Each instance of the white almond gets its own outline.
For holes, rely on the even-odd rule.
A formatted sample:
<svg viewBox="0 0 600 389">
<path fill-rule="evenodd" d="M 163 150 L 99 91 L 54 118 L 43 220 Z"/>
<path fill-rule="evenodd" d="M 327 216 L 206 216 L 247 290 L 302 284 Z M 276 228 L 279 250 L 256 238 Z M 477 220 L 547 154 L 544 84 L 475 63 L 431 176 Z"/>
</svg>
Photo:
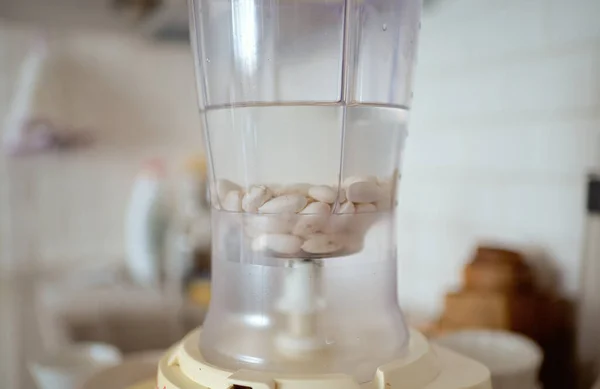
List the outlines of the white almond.
<svg viewBox="0 0 600 389">
<path fill-rule="evenodd" d="M 312 185 L 307 183 L 297 183 L 299 184 L 295 184 L 284 186 L 283 187 L 278 189 L 276 193 L 279 195 L 288 194 L 296 194 L 304 196 L 308 196 L 309 189 L 313 186 Z"/>
<path fill-rule="evenodd" d="M 261 213 L 294 213 L 298 212 L 304 208 L 307 204 L 307 200 L 305 196 L 301 195 L 293 194 L 288 194 L 276 197 L 268 201 L 257 210 Z"/>
<path fill-rule="evenodd" d="M 346 189 L 346 195 L 348 200 L 355 203 L 370 203 L 378 201 L 381 197 L 381 190 L 377 184 L 373 182 L 367 181 L 357 181 L 350 184 Z"/>
<path fill-rule="evenodd" d="M 351 214 L 355 213 L 355 207 L 353 203 L 349 201 L 348 201 L 344 203 L 343 203 L 337 213 L 342 214 Z"/>
<path fill-rule="evenodd" d="M 298 221 L 294 227 L 292 232 L 296 235 L 303 236 L 314 234 L 324 228 L 327 223 L 331 210 L 330 206 L 328 204 L 321 202 L 315 202 L 308 205 L 302 210 L 298 216 Z"/>
<path fill-rule="evenodd" d="M 321 202 L 313 202 L 305 207 L 305 208 L 299 213 L 303 215 L 307 215 L 320 214 L 318 215 L 326 214 L 330 214 L 331 210 L 331 208 L 329 204 Z"/>
<path fill-rule="evenodd" d="M 286 234 L 291 232 L 296 224 L 298 216 L 294 213 L 281 213 L 283 214 L 267 215 L 247 215 L 248 217 L 246 223 L 247 227 L 255 231 L 259 231 L 263 233 L 279 233 Z"/>
<path fill-rule="evenodd" d="M 301 246 L 302 250 L 308 253 L 313 254 L 329 254 L 340 250 L 343 246 L 339 240 L 335 235 L 321 234 L 314 234 L 308 238 Z"/>
<path fill-rule="evenodd" d="M 358 232 L 360 234 L 364 234 L 372 225 L 377 219 L 378 215 L 374 214 L 377 212 L 377 208 L 375 205 L 367 203 L 356 205 L 356 213 L 353 222 L 349 227 L 352 231 Z"/>
<path fill-rule="evenodd" d="M 254 239 L 252 243 L 252 249 L 256 251 L 271 250 L 277 253 L 290 255 L 299 252 L 303 242 L 299 237 L 286 234 L 263 234 Z"/>
<path fill-rule="evenodd" d="M 274 196 L 278 196 L 282 192 L 283 188 L 283 186 L 279 184 L 269 184 L 264 186 L 268 187 L 271 192 Z"/>
<path fill-rule="evenodd" d="M 363 247 L 364 235 L 353 234 L 349 233 L 341 233 L 336 235 L 336 239 L 342 244 L 345 252 L 350 253 L 355 253 L 361 251 Z"/>
<path fill-rule="evenodd" d="M 225 179 L 217 180 L 216 185 L 210 185 L 210 197 L 211 205 L 220 210 L 227 194 L 233 190 L 237 190 L 241 191 L 241 187 L 231 181 Z"/>
<path fill-rule="evenodd" d="M 376 184 L 378 182 L 377 177 L 373 176 L 350 176 L 343 181 L 343 187 L 346 188 L 353 183 L 358 182 L 371 182 Z"/>
<path fill-rule="evenodd" d="M 308 195 L 314 199 L 320 202 L 331 204 L 335 202 L 337 195 L 336 191 L 332 188 L 326 185 L 317 185 L 319 186 L 314 186 L 309 189 Z"/>
<path fill-rule="evenodd" d="M 221 179 L 217 181 L 217 185 L 216 185 L 219 198 L 224 199 L 226 195 L 230 192 L 235 190 L 240 191 L 241 191 L 241 187 L 233 182 L 229 180 L 225 179 Z"/>
<path fill-rule="evenodd" d="M 325 228 L 325 232 L 338 232 L 343 230 L 351 221 L 355 212 L 355 207 L 353 203 L 348 201 L 341 205 L 339 209 L 335 213 L 330 216 L 328 224 Z"/>
<path fill-rule="evenodd" d="M 272 193 L 267 187 L 263 186 L 253 186 L 244 196 L 242 200 L 242 209 L 247 212 L 256 213 L 260 207 L 272 197 Z"/>
<path fill-rule="evenodd" d="M 226 195 L 222 203 L 223 209 L 233 212 L 240 212 L 242 209 L 242 193 L 238 190 L 232 190 Z"/>
</svg>

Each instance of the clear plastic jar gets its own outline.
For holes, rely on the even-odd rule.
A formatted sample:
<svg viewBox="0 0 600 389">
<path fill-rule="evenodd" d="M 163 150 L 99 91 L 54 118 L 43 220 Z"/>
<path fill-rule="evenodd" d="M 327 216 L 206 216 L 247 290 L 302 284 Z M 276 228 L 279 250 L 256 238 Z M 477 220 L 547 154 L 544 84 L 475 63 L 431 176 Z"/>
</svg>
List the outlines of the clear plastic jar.
<svg viewBox="0 0 600 389">
<path fill-rule="evenodd" d="M 209 160 L 213 229 L 212 300 L 201 338 L 200 350 L 207 361 L 224 368 L 261 370 L 284 373 L 347 373 L 361 382 L 370 381 L 378 366 L 404 355 L 409 335 L 397 303 L 396 282 L 395 202 L 400 175 L 399 168 L 411 96 L 411 82 L 421 3 L 417 0 L 321 0 L 191 0 L 192 42 L 196 65 L 200 108 Z"/>
</svg>

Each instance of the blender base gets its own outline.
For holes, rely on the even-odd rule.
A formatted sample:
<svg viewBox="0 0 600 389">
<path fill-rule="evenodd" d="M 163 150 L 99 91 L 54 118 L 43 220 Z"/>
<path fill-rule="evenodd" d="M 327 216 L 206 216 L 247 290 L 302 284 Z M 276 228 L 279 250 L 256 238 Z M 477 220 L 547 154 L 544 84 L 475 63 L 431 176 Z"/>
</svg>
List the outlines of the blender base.
<svg viewBox="0 0 600 389">
<path fill-rule="evenodd" d="M 231 371 L 208 364 L 201 355 L 198 347 L 201 330 L 197 329 L 189 334 L 179 343 L 173 346 L 161 359 L 158 366 L 157 389 L 491 389 L 490 373 L 486 367 L 479 363 L 449 350 L 430 344 L 423 335 L 415 331 L 411 331 L 409 350 L 406 357 L 393 361 L 378 368 L 373 381 L 361 384 L 357 383 L 353 378 L 344 374 L 311 375 L 273 374 L 267 372 L 246 370 Z"/>
</svg>

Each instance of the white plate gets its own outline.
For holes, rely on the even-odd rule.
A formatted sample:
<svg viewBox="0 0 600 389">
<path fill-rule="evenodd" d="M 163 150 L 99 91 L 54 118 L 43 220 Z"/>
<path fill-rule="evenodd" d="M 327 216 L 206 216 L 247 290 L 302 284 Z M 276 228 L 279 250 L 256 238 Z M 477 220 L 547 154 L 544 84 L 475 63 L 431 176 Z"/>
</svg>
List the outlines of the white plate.
<svg viewBox="0 0 600 389">
<path fill-rule="evenodd" d="M 515 333 L 504 331 L 478 330 L 465 330 L 448 334 L 435 339 L 436 343 L 480 362 L 489 368 L 494 389 L 528 389 L 536 386 L 537 378 L 543 357 L 541 349 L 530 339 Z"/>
</svg>

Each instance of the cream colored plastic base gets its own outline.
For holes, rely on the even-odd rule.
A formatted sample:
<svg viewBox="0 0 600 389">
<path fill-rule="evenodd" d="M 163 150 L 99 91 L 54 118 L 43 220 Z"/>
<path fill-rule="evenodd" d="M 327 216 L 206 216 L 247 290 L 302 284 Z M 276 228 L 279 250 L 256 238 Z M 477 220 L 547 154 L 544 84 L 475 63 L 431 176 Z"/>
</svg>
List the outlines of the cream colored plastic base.
<svg viewBox="0 0 600 389">
<path fill-rule="evenodd" d="M 406 357 L 379 367 L 372 382 L 361 384 L 357 383 L 352 377 L 342 374 L 316 375 L 312 376 L 276 374 L 246 370 L 230 371 L 210 365 L 203 358 L 198 349 L 200 329 L 192 332 L 178 344 L 171 348 L 159 363 L 157 389 L 234 389 L 239 388 L 250 389 L 491 389 L 490 374 L 487 368 L 479 363 L 450 351 L 430 344 L 422 334 L 412 330 L 409 351 Z"/>
</svg>

